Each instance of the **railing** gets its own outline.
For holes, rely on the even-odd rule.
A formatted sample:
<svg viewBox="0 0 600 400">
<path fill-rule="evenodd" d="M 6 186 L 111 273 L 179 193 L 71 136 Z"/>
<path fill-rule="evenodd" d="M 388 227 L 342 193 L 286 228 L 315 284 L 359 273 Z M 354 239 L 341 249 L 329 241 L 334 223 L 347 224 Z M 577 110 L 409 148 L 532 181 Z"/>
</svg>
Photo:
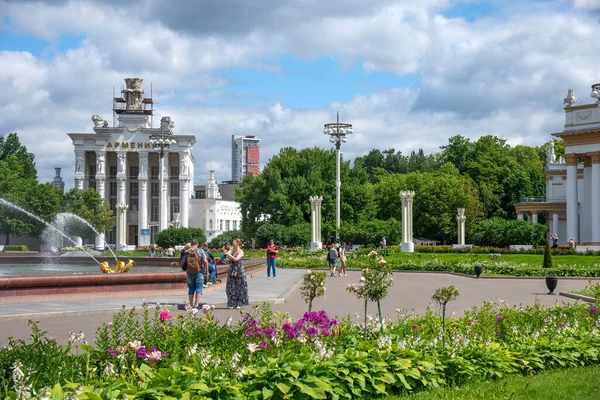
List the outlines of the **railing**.
<svg viewBox="0 0 600 400">
<path fill-rule="evenodd" d="M 547 198 L 543 196 L 539 196 L 535 197 L 520 197 L 517 203 L 544 203 L 548 202 L 549 203 L 564 202 L 566 201 L 566 197 L 553 197 Z"/>
</svg>

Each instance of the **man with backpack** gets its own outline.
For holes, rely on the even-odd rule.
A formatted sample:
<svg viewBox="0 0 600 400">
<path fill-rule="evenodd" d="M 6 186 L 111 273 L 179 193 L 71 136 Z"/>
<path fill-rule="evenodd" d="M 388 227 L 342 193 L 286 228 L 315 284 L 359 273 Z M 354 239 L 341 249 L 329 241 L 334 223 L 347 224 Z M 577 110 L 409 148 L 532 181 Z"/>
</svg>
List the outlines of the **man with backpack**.
<svg viewBox="0 0 600 400">
<path fill-rule="evenodd" d="M 192 308 L 197 308 L 199 304 L 204 284 L 204 277 L 207 276 L 208 268 L 208 264 L 205 253 L 198 247 L 198 240 L 195 239 L 182 250 L 182 254 L 179 263 L 171 263 L 179 266 L 186 271 L 187 277 L 188 292 L 189 298 L 189 303 Z"/>
</svg>

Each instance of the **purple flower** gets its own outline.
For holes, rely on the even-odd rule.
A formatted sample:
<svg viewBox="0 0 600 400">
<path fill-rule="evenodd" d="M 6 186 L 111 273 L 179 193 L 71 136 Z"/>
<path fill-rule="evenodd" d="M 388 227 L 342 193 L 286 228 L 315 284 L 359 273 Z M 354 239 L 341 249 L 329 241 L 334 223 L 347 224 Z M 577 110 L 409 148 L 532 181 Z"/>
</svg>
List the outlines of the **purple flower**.
<svg viewBox="0 0 600 400">
<path fill-rule="evenodd" d="M 117 354 L 115 350 L 113 349 L 109 349 L 105 351 L 107 352 L 106 353 L 112 356 L 113 357 L 117 357 Z"/>
<path fill-rule="evenodd" d="M 322 331 L 322 335 L 327 337 L 331 335 L 331 332 L 328 330 L 326 329 Z"/>
<path fill-rule="evenodd" d="M 138 349 L 137 353 L 137 357 L 138 359 L 142 358 L 146 358 L 147 354 L 146 349 L 143 347 L 142 347 Z"/>
<path fill-rule="evenodd" d="M 295 330 L 293 329 L 289 329 L 291 330 L 286 331 L 286 337 L 290 339 L 293 339 L 297 337 L 297 334 Z"/>
<path fill-rule="evenodd" d="M 248 315 L 247 313 L 245 316 L 244 314 L 243 322 L 246 322 L 250 317 L 249 313 Z"/>
<path fill-rule="evenodd" d="M 597 308 L 593 307 L 590 310 L 590 314 L 592 315 L 596 315 L 597 313 Z"/>
<path fill-rule="evenodd" d="M 501 333 L 500 330 L 496 330 L 495 333 L 498 335 Z"/>
<path fill-rule="evenodd" d="M 264 334 L 268 336 L 273 336 L 277 334 L 277 330 L 273 328 L 269 328 L 265 330 L 264 329 Z"/>
<path fill-rule="evenodd" d="M 253 319 L 249 322 L 249 326 L 253 327 L 257 327 L 257 321 L 254 319 Z"/>
<path fill-rule="evenodd" d="M 265 342 L 261 342 L 260 345 L 261 349 L 265 349 L 268 345 L 269 344 Z"/>
<path fill-rule="evenodd" d="M 420 327 L 416 324 L 413 324 L 411 328 L 414 330 L 418 329 Z"/>
<path fill-rule="evenodd" d="M 310 326 L 307 330 L 307 334 L 312 338 L 317 335 L 318 331 L 314 326 Z"/>
<path fill-rule="evenodd" d="M 338 320 L 334 318 L 335 319 L 331 319 L 330 322 L 330 326 L 337 326 L 338 324 Z"/>
<path fill-rule="evenodd" d="M 252 328 L 250 328 L 245 331 L 245 335 L 250 338 L 254 337 L 253 336 L 253 332 Z"/>
<path fill-rule="evenodd" d="M 503 318 L 500 316 L 499 315 L 496 319 L 497 322 L 502 322 Z"/>
</svg>

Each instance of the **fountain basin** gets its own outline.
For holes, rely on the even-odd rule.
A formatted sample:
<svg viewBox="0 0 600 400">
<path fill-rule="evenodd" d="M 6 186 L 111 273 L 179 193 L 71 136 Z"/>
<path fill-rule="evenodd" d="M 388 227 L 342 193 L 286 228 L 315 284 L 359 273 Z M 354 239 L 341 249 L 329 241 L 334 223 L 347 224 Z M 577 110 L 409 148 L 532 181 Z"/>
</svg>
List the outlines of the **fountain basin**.
<svg viewBox="0 0 600 400">
<path fill-rule="evenodd" d="M 0 276 L 0 297 L 81 293 L 114 292 L 179 289 L 186 290 L 186 273 L 175 267 L 165 267 L 171 270 L 167 272 L 130 272 L 118 274 L 109 274 L 99 273 L 97 265 L 83 267 L 87 269 L 93 268 L 98 273 L 87 273 L 19 276 Z M 247 272 L 255 271 L 265 266 L 265 259 L 251 259 L 245 261 L 245 268 Z M 228 271 L 228 267 L 220 267 L 217 272 L 218 278 L 226 278 Z M 165 268 L 149 267 L 139 267 L 148 270 L 162 270 Z M 29 265 L 28 268 L 38 268 L 38 265 Z M 167 259 L 163 258 L 163 267 Z M 23 267 L 23 264 L 16 267 Z"/>
</svg>

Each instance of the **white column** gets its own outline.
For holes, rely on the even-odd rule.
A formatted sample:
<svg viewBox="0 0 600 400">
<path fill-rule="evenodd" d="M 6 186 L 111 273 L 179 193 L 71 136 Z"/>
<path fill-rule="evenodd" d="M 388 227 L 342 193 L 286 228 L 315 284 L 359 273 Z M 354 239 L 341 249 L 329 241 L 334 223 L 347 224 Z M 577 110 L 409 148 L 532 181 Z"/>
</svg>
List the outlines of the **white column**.
<svg viewBox="0 0 600 400">
<path fill-rule="evenodd" d="M 595 152 L 590 154 L 592 163 L 591 172 L 591 191 L 590 195 L 591 217 L 592 232 L 591 233 L 591 241 L 596 244 L 600 244 L 600 152 Z"/>
<path fill-rule="evenodd" d="M 160 166 L 161 170 L 160 183 L 160 195 L 159 206 L 160 212 L 159 231 L 161 231 L 168 228 L 169 215 L 168 198 L 168 160 L 169 162 L 168 152 L 165 152 Z"/>
<path fill-rule="evenodd" d="M 180 191 L 179 195 L 180 215 L 181 227 L 185 228 L 189 227 L 189 206 L 190 192 L 189 185 L 190 187 L 191 169 L 190 167 L 191 159 L 187 150 L 179 153 L 180 164 L 179 177 L 179 186 Z"/>
<path fill-rule="evenodd" d="M 458 208 L 457 223 L 458 221 L 458 245 L 460 245 L 464 246 L 465 244 L 465 222 L 466 218 L 464 214 L 465 210 L 465 208 Z"/>
<path fill-rule="evenodd" d="M 580 219 L 581 223 L 580 232 L 580 242 L 590 242 L 592 235 L 592 224 L 591 218 L 592 208 L 591 204 L 592 180 L 592 168 L 591 157 L 588 155 L 583 156 L 584 164 L 583 194 L 583 198 L 580 201 L 580 209 L 581 215 Z"/>
<path fill-rule="evenodd" d="M 139 187 L 138 200 L 139 204 L 138 215 L 138 238 L 141 238 L 142 229 L 148 229 L 148 152 L 138 152 L 139 160 L 139 172 L 138 177 Z"/>
<path fill-rule="evenodd" d="M 106 153 L 103 151 L 96 151 L 96 190 L 100 197 L 100 198 L 105 199 L 105 185 L 106 173 L 105 175 Z M 105 233 L 101 232 L 95 239 L 95 246 L 96 250 L 101 251 L 105 250 Z"/>
<path fill-rule="evenodd" d="M 75 151 L 76 160 L 75 167 L 75 188 L 80 190 L 84 190 L 85 170 L 86 163 L 85 156 L 85 151 Z"/>
<path fill-rule="evenodd" d="M 551 234 L 558 234 L 559 226 L 559 212 L 555 210 L 552 214 L 552 228 L 553 230 Z M 560 236 L 559 239 L 560 241 Z"/>
<path fill-rule="evenodd" d="M 532 212 L 531 217 L 532 215 L 532 220 L 533 224 L 538 224 L 538 213 L 536 212 Z"/>
<path fill-rule="evenodd" d="M 520 220 L 524 220 L 524 214 L 522 213 L 518 213 L 517 215 L 517 219 Z"/>
<path fill-rule="evenodd" d="M 567 216 L 567 236 L 566 241 L 570 241 L 571 236 L 577 244 L 579 242 L 578 233 L 579 226 L 578 225 L 578 192 L 577 194 L 578 187 L 577 158 L 577 154 L 566 154 L 567 174 L 567 188 L 566 186 L 567 198 L 566 210 Z"/>
<path fill-rule="evenodd" d="M 126 248 L 127 240 L 126 234 L 127 230 L 127 220 L 126 218 L 127 214 L 126 193 L 126 173 L 127 165 L 126 160 L 127 156 L 127 152 L 118 152 L 117 157 L 117 227 L 116 231 L 117 235 L 116 240 L 116 248 L 119 250 Z"/>
<path fill-rule="evenodd" d="M 311 210 L 311 225 L 312 231 L 311 246 L 311 250 L 317 250 L 322 248 L 321 235 L 321 229 L 320 212 L 322 197 L 314 196 L 310 196 Z"/>
<path fill-rule="evenodd" d="M 188 228 L 189 226 L 189 179 L 181 179 L 180 182 L 180 215 L 181 227 Z"/>
<path fill-rule="evenodd" d="M 414 196 L 414 192 L 410 191 L 401 191 L 400 196 L 402 200 L 402 235 L 401 252 L 414 252 L 414 246 L 412 234 L 413 234 L 412 225 L 412 201 Z"/>
</svg>

